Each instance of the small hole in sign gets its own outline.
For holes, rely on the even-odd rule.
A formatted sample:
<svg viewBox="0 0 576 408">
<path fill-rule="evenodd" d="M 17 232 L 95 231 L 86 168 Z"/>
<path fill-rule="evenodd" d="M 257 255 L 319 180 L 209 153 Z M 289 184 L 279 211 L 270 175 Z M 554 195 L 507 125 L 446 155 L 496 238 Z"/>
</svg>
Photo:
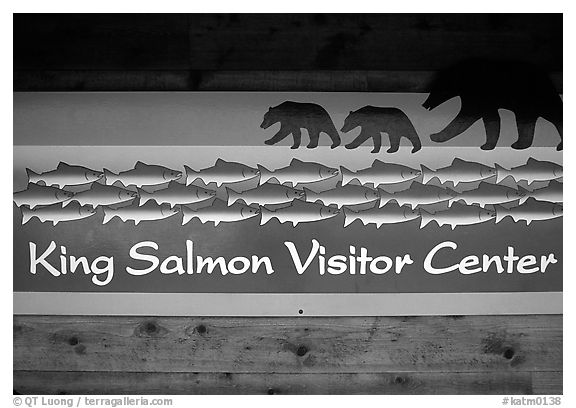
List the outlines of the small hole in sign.
<svg viewBox="0 0 576 408">
<path fill-rule="evenodd" d="M 297 312 L 301 315 L 304 313 L 302 309 L 301 309 Z"/>
</svg>

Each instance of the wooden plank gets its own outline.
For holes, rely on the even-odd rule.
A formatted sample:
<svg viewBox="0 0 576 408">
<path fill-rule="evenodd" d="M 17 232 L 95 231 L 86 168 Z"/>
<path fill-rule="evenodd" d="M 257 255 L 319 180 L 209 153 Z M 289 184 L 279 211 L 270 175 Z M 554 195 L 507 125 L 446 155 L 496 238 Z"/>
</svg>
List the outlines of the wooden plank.
<svg viewBox="0 0 576 408">
<path fill-rule="evenodd" d="M 387 371 L 451 371 L 464 372 L 523 371 L 562 371 L 562 315 L 542 316 L 394 317 L 370 318 L 154 318 L 89 316 L 14 316 L 14 370 L 37 371 L 233 372 L 300 373 L 373 373 Z"/>
<path fill-rule="evenodd" d="M 312 14 L 31 14 L 16 14 L 14 18 L 14 69 L 105 69 L 116 70 L 139 69 L 250 70 L 319 70 L 436 70 L 467 58 L 486 58 L 529 61 L 548 70 L 562 70 L 562 14 L 556 14 Z"/>
<path fill-rule="evenodd" d="M 336 69 L 429 70 L 440 69 L 463 59 L 480 58 L 531 61 L 548 69 L 562 69 L 562 15 L 537 15 L 527 16 L 472 14 L 450 15 L 446 14 L 257 14 L 190 16 L 190 37 L 191 65 L 193 69 L 219 69 L 236 70 L 255 69 L 272 70 L 311 69 Z"/>
<path fill-rule="evenodd" d="M 534 394 L 542 394 L 559 395 L 563 394 L 563 371 L 552 371 L 548 372 L 532 372 L 532 386 Z"/>
<path fill-rule="evenodd" d="M 13 377 L 15 391 L 21 394 L 135 394 L 142 395 L 165 394 L 173 395 L 210 394 L 436 394 L 491 394 L 522 395 L 533 394 L 532 375 L 540 373 L 516 372 L 480 372 L 466 373 L 450 372 L 428 373 L 417 372 L 352 374 L 281 374 L 259 373 L 163 373 L 119 372 L 61 372 L 15 371 Z M 546 394 L 554 394 L 563 388 L 540 388 L 539 392 Z"/>
<path fill-rule="evenodd" d="M 435 75 L 435 71 L 229 71 L 145 70 L 110 71 L 102 70 L 15 70 L 14 75 L 14 91 L 19 92 L 47 91 L 70 92 L 105 91 L 201 91 L 310 92 L 405 92 L 424 93 L 429 92 L 432 79 Z M 552 72 L 550 76 L 559 93 L 563 92 L 562 72 Z"/>
<path fill-rule="evenodd" d="M 190 69 L 189 59 L 188 16 L 184 14 L 14 14 L 14 69 L 52 69 L 83 70 L 105 69 L 118 70 L 143 69 Z"/>
</svg>

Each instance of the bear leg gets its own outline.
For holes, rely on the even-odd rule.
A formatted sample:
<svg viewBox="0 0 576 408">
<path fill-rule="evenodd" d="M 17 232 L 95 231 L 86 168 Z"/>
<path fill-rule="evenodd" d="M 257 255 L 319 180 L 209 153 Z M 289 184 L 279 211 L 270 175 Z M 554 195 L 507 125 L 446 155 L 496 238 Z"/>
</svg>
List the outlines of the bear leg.
<svg viewBox="0 0 576 408">
<path fill-rule="evenodd" d="M 360 146 L 361 145 L 370 138 L 374 137 L 373 136 L 370 132 L 366 131 L 363 127 L 360 133 L 353 141 L 346 145 L 344 146 L 348 149 L 354 149 Z"/>
<path fill-rule="evenodd" d="M 299 128 L 295 128 L 292 130 L 293 140 L 293 144 L 291 147 L 291 149 L 296 149 L 300 146 L 301 142 L 301 129 Z"/>
<path fill-rule="evenodd" d="M 398 146 L 402 136 L 406 137 L 411 143 L 413 146 L 412 153 L 418 152 L 421 148 L 421 142 L 419 137 L 412 123 L 408 117 L 404 113 L 400 119 L 400 125 L 399 129 L 401 133 L 398 133 Z M 392 144 L 392 138 L 391 141 Z"/>
<path fill-rule="evenodd" d="M 551 123 L 553 123 L 557 130 L 559 134 L 560 138 L 560 142 L 556 148 L 558 151 L 563 150 L 563 127 L 562 116 L 562 112 L 560 112 L 559 115 L 555 115 L 552 117 L 548 119 Z"/>
<path fill-rule="evenodd" d="M 380 132 L 375 132 L 372 137 L 373 141 L 373 146 L 374 146 L 371 152 L 372 153 L 377 153 L 380 151 L 382 143 L 382 137 Z"/>
<path fill-rule="evenodd" d="M 272 137 L 264 142 L 265 144 L 269 145 L 273 145 L 279 142 L 288 136 L 293 131 L 289 128 L 284 126 L 281 126 L 280 130 Z"/>
<path fill-rule="evenodd" d="M 563 150 L 563 138 L 562 129 L 562 125 L 561 122 L 558 126 L 558 123 L 556 126 L 559 132 L 560 137 L 561 141 L 560 142 L 557 146 L 556 150 L 558 151 Z"/>
<path fill-rule="evenodd" d="M 389 153 L 394 153 L 398 151 L 399 150 L 400 142 L 400 136 L 396 134 L 394 134 L 388 133 L 390 142 L 390 148 L 386 151 Z"/>
<path fill-rule="evenodd" d="M 307 148 L 316 148 L 318 145 L 319 141 L 320 131 L 317 129 L 308 128 L 307 130 L 309 135 L 310 141 L 307 146 Z"/>
<path fill-rule="evenodd" d="M 431 140 L 435 142 L 444 142 L 450 140 L 464 132 L 478 120 L 482 117 L 483 112 L 467 109 L 464 106 L 464 102 L 463 100 L 461 110 L 455 118 L 441 131 L 430 135 Z"/>
<path fill-rule="evenodd" d="M 331 138 L 332 142 L 331 148 L 333 149 L 337 147 L 341 144 L 341 139 L 339 134 L 337 130 L 334 126 L 335 125 L 332 125 L 326 129 L 322 130 Z"/>
<path fill-rule="evenodd" d="M 535 127 L 537 119 L 537 117 L 531 115 L 527 115 L 520 113 L 516 115 L 516 119 L 518 131 L 518 140 L 510 146 L 515 149 L 525 149 L 531 146 L 534 138 Z"/>
<path fill-rule="evenodd" d="M 483 120 L 485 128 L 486 136 L 486 143 L 480 147 L 483 150 L 491 150 L 495 148 L 500 136 L 500 128 L 501 124 L 499 115 L 497 111 L 492 113 L 488 113 L 484 115 Z"/>
<path fill-rule="evenodd" d="M 413 146 L 411 152 L 414 153 L 420 150 L 422 146 L 421 143 L 420 139 L 417 134 L 418 133 L 413 133 L 415 134 L 411 136 L 407 136 L 408 140 L 409 139 Z"/>
</svg>

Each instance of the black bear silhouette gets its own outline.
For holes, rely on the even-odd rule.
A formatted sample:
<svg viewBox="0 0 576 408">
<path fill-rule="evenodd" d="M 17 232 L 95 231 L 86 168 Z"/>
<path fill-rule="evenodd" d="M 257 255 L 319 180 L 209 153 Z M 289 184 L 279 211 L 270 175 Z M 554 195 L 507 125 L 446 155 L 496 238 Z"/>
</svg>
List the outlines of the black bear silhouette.
<svg viewBox="0 0 576 408">
<path fill-rule="evenodd" d="M 321 132 L 328 134 L 332 140 L 331 149 L 340 145 L 340 136 L 329 114 L 322 106 L 311 103 L 302 103 L 287 101 L 275 107 L 270 107 L 264 118 L 260 127 L 266 129 L 276 123 L 281 122 L 280 130 L 271 138 L 265 141 L 266 144 L 271 145 L 275 144 L 292 134 L 294 141 L 292 149 L 299 148 L 301 141 L 301 128 L 306 129 L 309 135 L 310 141 L 307 147 L 314 148 L 318 146 L 319 138 Z"/>
<path fill-rule="evenodd" d="M 410 140 L 413 146 L 412 153 L 417 152 L 421 147 L 421 143 L 418 135 L 411 121 L 403 111 L 397 108 L 389 107 L 383 107 L 365 106 L 355 111 L 351 111 L 345 120 L 344 125 L 341 131 L 346 133 L 359 126 L 361 127 L 360 134 L 350 143 L 346 145 L 346 149 L 351 149 L 356 148 L 370 138 L 372 138 L 374 147 L 371 153 L 379 153 L 382 143 L 382 138 L 381 133 L 384 132 L 388 134 L 390 141 L 390 147 L 387 152 L 392 153 L 398 151 L 401 137 L 405 137 Z"/>
<path fill-rule="evenodd" d="M 532 146 L 536 122 L 540 116 L 554 124 L 560 135 L 561 140 L 556 150 L 562 150 L 562 100 L 547 74 L 527 63 L 480 60 L 469 60 L 439 72 L 432 84 L 430 93 L 423 105 L 429 111 L 458 95 L 461 99 L 461 109 L 456 118 L 441 131 L 430 136 L 434 142 L 444 142 L 461 134 L 479 119 L 483 120 L 486 131 L 486 143 L 480 147 L 484 150 L 492 150 L 496 145 L 500 135 L 500 120 L 498 109 L 506 109 L 515 113 L 519 139 L 511 145 L 515 149 L 524 149 Z"/>
</svg>

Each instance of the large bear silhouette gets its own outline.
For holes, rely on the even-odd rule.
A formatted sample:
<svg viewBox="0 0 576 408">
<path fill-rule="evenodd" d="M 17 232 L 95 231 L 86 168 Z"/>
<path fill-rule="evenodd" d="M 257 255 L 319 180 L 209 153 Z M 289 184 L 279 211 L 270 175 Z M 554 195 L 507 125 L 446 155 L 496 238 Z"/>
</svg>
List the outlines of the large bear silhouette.
<svg viewBox="0 0 576 408">
<path fill-rule="evenodd" d="M 346 145 L 346 149 L 351 149 L 356 148 L 372 137 L 374 147 L 371 153 L 379 153 L 382 143 L 382 132 L 388 133 L 390 141 L 390 147 L 387 152 L 392 153 L 398 151 L 401 137 L 405 137 L 410 140 L 413 146 L 412 152 L 420 151 L 421 145 L 419 137 L 411 121 L 403 111 L 397 108 L 389 107 L 383 107 L 365 106 L 355 111 L 351 111 L 346 118 L 341 131 L 346 133 L 359 126 L 361 127 L 360 134 L 350 143 Z"/>
<path fill-rule="evenodd" d="M 276 123 L 281 122 L 280 130 L 271 138 L 263 142 L 269 145 L 275 144 L 292 134 L 294 142 L 291 148 L 295 149 L 299 147 L 301 142 L 301 128 L 306 129 L 309 135 L 310 141 L 307 147 L 314 148 L 318 146 L 320 133 L 325 132 L 332 140 L 331 149 L 340 145 L 340 136 L 329 114 L 322 106 L 311 103 L 303 103 L 287 101 L 275 107 L 270 107 L 264 118 L 260 127 L 266 129 Z"/>
<path fill-rule="evenodd" d="M 486 131 L 486 143 L 480 147 L 485 150 L 492 150 L 496 145 L 500 135 L 500 120 L 498 109 L 506 109 L 515 113 L 519 139 L 511 147 L 515 149 L 524 149 L 532 146 L 536 122 L 540 116 L 555 125 L 560 135 L 561 140 L 556 149 L 562 151 L 562 100 L 548 76 L 543 72 L 528 63 L 476 60 L 472 60 L 461 63 L 439 73 L 432 84 L 430 93 L 423 105 L 429 111 L 458 95 L 461 99 L 461 109 L 457 116 L 441 131 L 430 136 L 434 142 L 444 142 L 461 134 L 479 119 L 483 120 Z"/>
</svg>

